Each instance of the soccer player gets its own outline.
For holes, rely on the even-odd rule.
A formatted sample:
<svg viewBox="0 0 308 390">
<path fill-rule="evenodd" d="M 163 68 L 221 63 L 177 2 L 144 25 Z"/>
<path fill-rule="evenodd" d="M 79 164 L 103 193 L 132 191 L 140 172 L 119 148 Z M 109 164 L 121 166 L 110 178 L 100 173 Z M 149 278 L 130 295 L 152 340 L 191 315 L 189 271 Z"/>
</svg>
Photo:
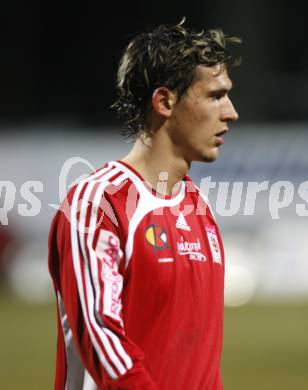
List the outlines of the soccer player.
<svg viewBox="0 0 308 390">
<path fill-rule="evenodd" d="M 239 118 L 228 95 L 232 85 L 227 70 L 232 62 L 226 46 L 240 41 L 236 38 L 227 36 L 219 30 L 197 32 L 185 26 L 185 20 L 176 25 L 160 25 L 150 32 L 137 35 L 126 48 L 120 62 L 117 81 L 118 99 L 114 106 L 128 127 L 128 132 L 135 140 L 134 146 L 128 155 L 120 160 L 109 162 L 71 189 L 52 223 L 49 240 L 49 266 L 57 297 L 58 319 L 58 345 L 55 390 L 121 389 L 160 390 L 222 390 L 220 367 L 223 327 L 224 253 L 220 234 L 206 199 L 187 175 L 192 161 L 212 162 L 216 159 L 229 123 Z"/>
</svg>

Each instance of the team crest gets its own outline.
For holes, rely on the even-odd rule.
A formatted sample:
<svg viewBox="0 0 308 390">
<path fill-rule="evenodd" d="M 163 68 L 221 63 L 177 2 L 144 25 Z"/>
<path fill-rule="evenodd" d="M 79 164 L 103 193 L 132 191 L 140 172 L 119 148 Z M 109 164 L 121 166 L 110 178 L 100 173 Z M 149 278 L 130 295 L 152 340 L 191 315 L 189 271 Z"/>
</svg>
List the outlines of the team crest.
<svg viewBox="0 0 308 390">
<path fill-rule="evenodd" d="M 213 258 L 213 262 L 215 263 L 222 264 L 221 254 L 219 246 L 219 244 L 215 228 L 216 227 L 212 226 L 209 225 L 205 227 L 209 243 Z"/>
<path fill-rule="evenodd" d="M 157 225 L 154 224 L 147 227 L 145 234 L 146 239 L 149 244 L 155 248 L 155 249 L 160 250 L 168 248 L 168 243 L 166 231 L 165 229 Z"/>
</svg>

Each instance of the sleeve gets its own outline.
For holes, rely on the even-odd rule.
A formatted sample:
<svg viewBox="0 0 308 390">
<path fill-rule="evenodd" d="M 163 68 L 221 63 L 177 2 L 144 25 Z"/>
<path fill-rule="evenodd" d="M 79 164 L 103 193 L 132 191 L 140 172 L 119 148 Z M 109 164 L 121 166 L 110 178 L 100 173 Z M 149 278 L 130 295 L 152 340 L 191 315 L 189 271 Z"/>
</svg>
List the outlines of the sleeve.
<svg viewBox="0 0 308 390">
<path fill-rule="evenodd" d="M 69 235 L 68 239 L 64 238 L 62 230 L 59 242 L 66 241 L 62 262 L 61 283 L 61 295 L 73 336 L 76 347 L 85 368 L 90 374 L 100 389 L 117 389 L 125 390 L 136 389 L 153 390 L 157 388 L 144 364 L 144 354 L 125 333 L 122 312 L 122 301 L 124 269 L 124 257 L 121 249 L 117 222 L 109 202 L 103 195 L 102 186 L 90 184 L 82 186 L 78 185 L 71 199 L 70 216 L 63 233 Z"/>
</svg>

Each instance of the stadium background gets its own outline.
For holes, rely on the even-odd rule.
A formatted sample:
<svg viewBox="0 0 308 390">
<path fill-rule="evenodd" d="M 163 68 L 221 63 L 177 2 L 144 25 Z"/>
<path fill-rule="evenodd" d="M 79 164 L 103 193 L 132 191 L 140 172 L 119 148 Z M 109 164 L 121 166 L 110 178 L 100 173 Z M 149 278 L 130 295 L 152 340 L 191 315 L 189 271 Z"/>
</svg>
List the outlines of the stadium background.
<svg viewBox="0 0 308 390">
<path fill-rule="evenodd" d="M 52 389 L 56 340 L 55 303 L 46 266 L 47 235 L 50 221 L 63 189 L 83 174 L 89 173 L 90 165 L 97 167 L 109 159 L 120 158 L 130 147 L 119 134 L 122 127 L 109 107 L 115 99 L 114 79 L 117 62 L 122 49 L 134 33 L 158 23 L 175 23 L 185 14 L 189 24 L 197 28 L 221 26 L 229 34 L 241 36 L 244 42 L 239 51 L 243 58 L 243 65 L 231 73 L 235 86 L 231 95 L 240 115 L 240 123 L 232 126 L 217 162 L 210 165 L 193 164 L 191 175 L 197 182 L 209 175 L 215 183 L 230 182 L 229 203 L 233 183 L 242 182 L 247 189 L 247 182 L 269 182 L 269 189 L 257 194 L 255 214 L 245 215 L 245 197 L 236 194 L 232 197 L 239 206 L 234 215 L 227 216 L 229 208 L 220 203 L 217 188 L 211 191 L 210 199 L 219 222 L 224 239 L 228 261 L 226 285 L 226 308 L 223 370 L 226 390 L 256 389 L 281 390 L 308 389 L 308 267 L 307 214 L 300 216 L 295 205 L 308 205 L 297 195 L 300 184 L 308 180 L 308 106 L 306 94 L 308 87 L 308 51 L 306 40 L 308 31 L 305 14 L 297 1 L 289 2 L 243 1 L 245 0 L 207 2 L 192 0 L 189 5 L 179 2 L 134 2 L 107 4 L 99 3 L 84 4 L 23 2 L 16 0 L 2 4 L 1 20 L 2 54 L 0 64 L 0 162 L 1 172 L 0 215 L 2 223 L 0 227 L 0 302 L 1 312 L 0 335 L 0 389 Z M 296 192 L 293 201 L 278 211 L 278 219 L 274 218 L 269 206 L 271 191 L 277 181 L 291 182 Z M 43 183 L 34 188 L 38 199 L 38 212 L 31 208 L 23 186 L 28 180 Z M 65 183 L 58 178 L 70 162 L 71 166 Z M 11 206 L 6 225 L 4 208 L 9 202 Z M 279 199 L 282 206 L 285 193 L 281 191 Z"/>
</svg>

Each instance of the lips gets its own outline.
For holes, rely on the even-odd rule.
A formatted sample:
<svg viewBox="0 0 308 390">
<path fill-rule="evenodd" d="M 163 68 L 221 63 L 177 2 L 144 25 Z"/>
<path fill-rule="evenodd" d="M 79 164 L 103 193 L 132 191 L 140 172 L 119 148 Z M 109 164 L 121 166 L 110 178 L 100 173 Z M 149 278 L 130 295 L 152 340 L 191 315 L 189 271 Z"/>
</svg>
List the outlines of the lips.
<svg viewBox="0 0 308 390">
<path fill-rule="evenodd" d="M 219 132 L 220 133 L 215 134 L 217 147 L 218 146 L 224 144 L 224 141 L 223 136 L 228 130 L 229 129 L 225 129 Z"/>
<path fill-rule="evenodd" d="M 227 134 L 228 129 L 225 129 L 220 132 L 214 135 L 217 137 L 220 137 L 224 135 L 226 132 Z"/>
</svg>

